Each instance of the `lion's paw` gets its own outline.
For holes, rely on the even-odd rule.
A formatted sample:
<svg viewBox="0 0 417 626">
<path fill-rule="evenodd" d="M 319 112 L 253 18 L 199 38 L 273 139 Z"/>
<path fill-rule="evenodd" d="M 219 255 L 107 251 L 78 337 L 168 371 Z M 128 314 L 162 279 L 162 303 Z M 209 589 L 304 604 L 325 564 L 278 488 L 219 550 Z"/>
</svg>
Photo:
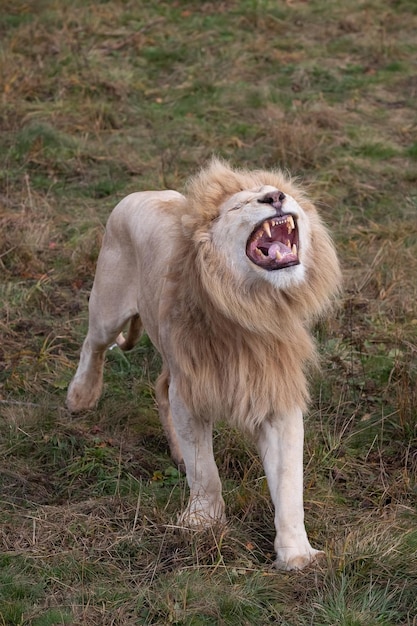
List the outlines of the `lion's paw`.
<svg viewBox="0 0 417 626">
<path fill-rule="evenodd" d="M 325 554 L 323 551 L 316 550 L 311 548 L 307 553 L 296 555 L 292 555 L 291 557 L 281 558 L 278 555 L 274 564 L 277 569 L 283 571 L 292 571 L 301 570 L 309 566 L 317 566 L 324 560 Z"/>
<path fill-rule="evenodd" d="M 178 522 L 182 527 L 189 528 L 205 528 L 219 524 L 223 524 L 227 521 L 224 512 L 224 504 L 222 500 L 217 503 L 210 502 L 204 499 L 199 498 L 191 501 L 183 512 L 179 517 Z"/>
<path fill-rule="evenodd" d="M 69 387 L 66 400 L 66 406 L 71 413 L 77 413 L 88 410 L 91 410 L 95 408 L 101 395 L 101 385 L 92 388 L 88 388 L 83 384 L 73 380 Z"/>
</svg>

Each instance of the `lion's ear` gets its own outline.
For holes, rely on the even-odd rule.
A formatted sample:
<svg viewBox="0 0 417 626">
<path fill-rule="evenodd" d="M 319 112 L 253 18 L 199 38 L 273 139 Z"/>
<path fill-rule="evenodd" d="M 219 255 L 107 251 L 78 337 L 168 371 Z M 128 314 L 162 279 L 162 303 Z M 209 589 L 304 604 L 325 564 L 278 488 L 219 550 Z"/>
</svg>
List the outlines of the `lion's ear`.
<svg viewBox="0 0 417 626">
<path fill-rule="evenodd" d="M 198 223 L 195 217 L 188 215 L 183 215 L 181 218 L 181 223 L 183 234 L 188 238 L 193 240 L 197 244 L 205 243 L 211 241 L 211 234 L 203 227 L 198 225 Z"/>
<path fill-rule="evenodd" d="M 203 229 L 198 229 L 195 233 L 193 237 L 193 240 L 198 244 L 206 243 L 211 241 L 212 239 L 210 232 L 208 232 Z"/>
</svg>

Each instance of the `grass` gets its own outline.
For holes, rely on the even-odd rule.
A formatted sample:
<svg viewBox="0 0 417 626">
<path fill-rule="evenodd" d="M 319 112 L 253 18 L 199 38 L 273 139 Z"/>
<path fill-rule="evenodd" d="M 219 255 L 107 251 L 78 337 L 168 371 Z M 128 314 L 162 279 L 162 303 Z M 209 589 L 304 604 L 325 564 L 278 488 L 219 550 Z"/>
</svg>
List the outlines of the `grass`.
<svg viewBox="0 0 417 626">
<path fill-rule="evenodd" d="M 416 8 L 411 0 L 355 2 L 341 0 L 279 3 L 268 0 L 245 0 L 226 3 L 179 1 L 15 2 L 4 0 L 0 17 L 1 98 L 0 105 L 0 325 L 2 340 L 0 347 L 0 626 L 169 625 L 185 626 L 265 624 L 334 626 L 413 626 L 416 622 L 417 323 L 416 128 Z M 181 188 L 187 176 L 215 152 L 239 166 L 287 168 L 307 186 L 333 232 L 344 270 L 345 290 L 336 315 L 316 327 L 322 358 L 322 376 L 312 379 L 313 402 L 306 423 L 305 489 L 307 529 L 313 544 L 326 549 L 327 562 L 316 571 L 288 574 L 273 572 L 273 514 L 262 467 L 250 443 L 221 423 L 215 432 L 215 450 L 223 481 L 229 526 L 188 534 L 177 527 L 176 518 L 188 495 L 183 477 L 173 468 L 157 418 L 153 388 L 160 361 L 146 337 L 128 357 L 115 350 L 108 353 L 103 397 L 97 410 L 72 421 L 64 410 L 64 399 L 86 328 L 87 302 L 106 218 L 117 201 L 131 191 L 153 188 Z"/>
</svg>

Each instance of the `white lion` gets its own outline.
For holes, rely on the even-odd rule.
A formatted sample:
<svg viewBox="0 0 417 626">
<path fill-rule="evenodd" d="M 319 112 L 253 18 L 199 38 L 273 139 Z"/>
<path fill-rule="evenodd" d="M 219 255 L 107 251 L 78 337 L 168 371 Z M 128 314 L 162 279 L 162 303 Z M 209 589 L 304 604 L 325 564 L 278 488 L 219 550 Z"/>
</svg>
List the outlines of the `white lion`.
<svg viewBox="0 0 417 626">
<path fill-rule="evenodd" d="M 323 554 L 311 547 L 304 526 L 303 495 L 303 415 L 308 397 L 305 368 L 315 357 L 315 348 L 308 327 L 312 320 L 328 306 L 340 283 L 339 266 L 333 244 L 312 203 L 282 172 L 232 170 L 227 164 L 215 159 L 187 184 L 185 196 L 175 191 L 150 191 L 134 193 L 123 199 L 110 214 L 89 303 L 89 328 L 81 353 L 78 369 L 68 389 L 67 406 L 73 412 L 94 408 L 101 394 L 105 350 L 116 341 L 123 350 L 131 349 L 144 328 L 163 358 L 163 370 L 155 386 L 159 410 L 174 461 L 185 464 L 190 493 L 189 503 L 180 520 L 185 526 L 225 521 L 220 479 L 212 450 L 212 427 L 216 419 L 224 418 L 248 432 L 256 442 L 264 467 L 275 510 L 277 569 L 301 569 Z M 120 332 L 129 323 L 126 339 Z"/>
</svg>

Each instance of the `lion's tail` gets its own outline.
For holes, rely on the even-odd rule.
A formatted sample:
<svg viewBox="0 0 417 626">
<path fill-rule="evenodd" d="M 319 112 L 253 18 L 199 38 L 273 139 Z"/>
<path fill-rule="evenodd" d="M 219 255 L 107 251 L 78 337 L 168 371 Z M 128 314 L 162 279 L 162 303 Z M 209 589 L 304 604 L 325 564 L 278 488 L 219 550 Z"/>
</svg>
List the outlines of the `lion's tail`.
<svg viewBox="0 0 417 626">
<path fill-rule="evenodd" d="M 119 348 L 124 351 L 129 351 L 134 347 L 138 340 L 142 332 L 143 328 L 141 320 L 139 315 L 134 315 L 130 320 L 128 329 L 126 337 L 121 333 L 117 336 L 116 342 Z"/>
</svg>

